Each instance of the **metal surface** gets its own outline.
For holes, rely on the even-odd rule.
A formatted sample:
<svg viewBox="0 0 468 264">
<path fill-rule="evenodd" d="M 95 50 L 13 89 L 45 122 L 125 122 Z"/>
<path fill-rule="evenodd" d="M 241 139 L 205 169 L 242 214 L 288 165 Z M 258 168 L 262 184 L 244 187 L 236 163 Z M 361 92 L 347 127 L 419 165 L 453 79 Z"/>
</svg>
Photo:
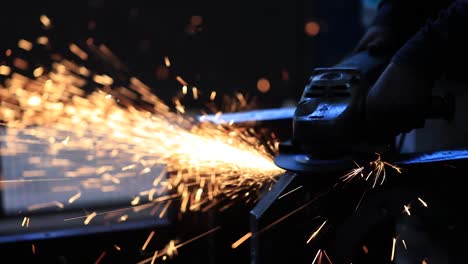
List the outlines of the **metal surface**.
<svg viewBox="0 0 468 264">
<path fill-rule="evenodd" d="M 198 116 L 197 119 L 198 121 L 203 122 L 208 121 L 217 124 L 223 124 L 232 122 L 234 124 L 257 123 L 269 121 L 287 120 L 291 120 L 294 114 L 295 107 L 289 107 L 285 108 L 281 108 L 267 109 L 247 111 L 242 112 L 230 113 L 226 113 L 219 115 L 210 115 Z"/>
</svg>

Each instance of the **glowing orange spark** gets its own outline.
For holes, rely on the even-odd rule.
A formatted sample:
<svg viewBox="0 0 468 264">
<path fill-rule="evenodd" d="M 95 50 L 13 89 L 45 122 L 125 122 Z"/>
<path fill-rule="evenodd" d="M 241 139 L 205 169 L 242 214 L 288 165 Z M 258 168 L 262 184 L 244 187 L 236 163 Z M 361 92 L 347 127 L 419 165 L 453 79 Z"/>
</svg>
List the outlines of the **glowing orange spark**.
<svg viewBox="0 0 468 264">
<path fill-rule="evenodd" d="M 188 83 L 183 79 L 181 78 L 183 77 L 177 76 L 176 75 L 176 80 L 181 84 L 184 86 L 188 86 Z"/>
<path fill-rule="evenodd" d="M 155 234 L 155 231 L 151 231 L 145 242 L 141 248 L 142 251 L 145 251 L 146 249 L 146 248 L 151 240 Z"/>
<path fill-rule="evenodd" d="M 216 91 L 212 91 L 210 94 L 210 101 L 214 101 L 216 97 Z"/>
<path fill-rule="evenodd" d="M 161 211 L 159 215 L 159 218 L 163 218 L 172 202 L 172 200 L 169 200 L 166 204 Z"/>
<path fill-rule="evenodd" d="M 425 207 L 428 207 L 428 205 L 425 201 L 418 197 L 419 198 L 417 198 L 420 203 Z"/>
<path fill-rule="evenodd" d="M 170 67 L 171 65 L 169 58 L 170 57 L 165 56 L 164 59 L 164 60 L 166 67 Z"/>
<path fill-rule="evenodd" d="M 47 37 L 43 36 L 40 37 L 36 40 L 37 44 L 44 45 L 44 46 L 48 45 L 49 41 Z"/>
<path fill-rule="evenodd" d="M 83 223 L 84 225 L 88 225 L 91 221 L 97 214 L 98 213 L 94 212 L 92 213 L 86 217 L 86 218 Z"/>
<path fill-rule="evenodd" d="M 317 236 L 323 227 L 324 227 L 328 220 L 325 220 L 319 227 L 319 228 L 312 233 L 306 243 L 307 243 L 307 244 Z"/>
<path fill-rule="evenodd" d="M 23 227 L 29 227 L 29 217 L 24 217 L 21 225 Z"/>
<path fill-rule="evenodd" d="M 231 245 L 231 248 L 234 249 L 235 249 L 247 240 L 252 236 L 252 232 L 249 232 L 247 233 Z"/>
<path fill-rule="evenodd" d="M 154 264 L 158 255 L 158 251 L 156 250 L 153 255 L 153 256 L 151 260 L 151 264 Z"/>
<path fill-rule="evenodd" d="M 115 249 L 116 247 L 116 250 L 121 251 L 121 247 L 115 244 L 113 245 Z"/>
<path fill-rule="evenodd" d="M 411 208 L 410 204 L 406 205 L 404 205 L 404 211 L 407 215 L 408 213 L 408 216 L 411 216 L 410 210 Z"/>
<path fill-rule="evenodd" d="M 3 75 L 9 75 L 11 71 L 11 68 L 8 66 L 4 65 L 0 65 L 0 74 Z"/>
<path fill-rule="evenodd" d="M 365 254 L 368 254 L 369 251 L 366 245 L 363 245 L 362 248 Z"/>
<path fill-rule="evenodd" d="M 198 98 L 198 91 L 197 87 L 193 87 L 192 90 L 194 100 L 197 100 Z"/>
<path fill-rule="evenodd" d="M 405 240 L 402 240 L 403 245 L 405 249 L 406 250 L 407 250 L 407 246 Z"/>
<path fill-rule="evenodd" d="M 110 76 L 104 75 L 95 75 L 94 77 L 94 81 L 99 84 L 104 85 L 111 85 L 113 84 L 113 80 Z"/>
<path fill-rule="evenodd" d="M 392 261 L 394 261 L 395 252 L 396 240 L 397 242 L 396 238 L 393 238 L 391 255 L 390 261 L 394 262 Z"/>
<path fill-rule="evenodd" d="M 40 21 L 43 25 L 43 26 L 47 28 L 51 26 L 51 20 L 45 15 L 41 15 L 40 17 Z"/>
<path fill-rule="evenodd" d="M 76 44 L 72 43 L 69 46 L 70 51 L 74 53 L 76 55 L 81 59 L 83 60 L 87 60 L 88 56 L 88 54 L 78 47 Z"/>
<path fill-rule="evenodd" d="M 36 77 L 36 78 L 40 76 L 44 73 L 44 68 L 42 67 L 37 67 L 33 72 L 34 77 Z"/>
<path fill-rule="evenodd" d="M 35 256 L 36 252 L 36 248 L 35 244 L 30 245 L 32 246 L 32 254 L 34 254 Z"/>
<path fill-rule="evenodd" d="M 319 256 L 320 254 L 320 260 L 321 258 L 321 254 L 322 256 L 321 249 L 319 249 L 316 254 L 312 262 L 312 264 L 314 264 Z M 319 261 L 319 264 L 320 264 L 321 261 Z"/>
<path fill-rule="evenodd" d="M 24 50 L 29 51 L 33 48 L 33 44 L 29 41 L 22 39 L 21 38 L 18 42 L 18 47 Z"/>
<path fill-rule="evenodd" d="M 74 195 L 73 196 L 69 198 L 68 203 L 71 204 L 75 201 L 81 197 L 81 193 L 80 191 Z"/>
<path fill-rule="evenodd" d="M 160 255 L 164 255 L 163 260 L 167 253 L 169 255 L 168 251 L 172 249 L 171 254 L 174 254 L 173 250 L 176 250 L 184 246 L 200 239 L 211 234 L 211 233 L 215 232 L 221 228 L 221 227 L 218 226 L 206 232 L 192 238 L 179 244 L 175 245 L 175 243 L 172 239 L 163 251 L 162 251 Z M 151 261 L 153 257 L 151 257 L 136 263 L 139 264 L 145 264 Z"/>
<path fill-rule="evenodd" d="M 94 263 L 95 264 L 99 264 L 103 259 L 106 255 L 108 253 L 105 251 L 103 251 L 98 258 Z"/>
</svg>

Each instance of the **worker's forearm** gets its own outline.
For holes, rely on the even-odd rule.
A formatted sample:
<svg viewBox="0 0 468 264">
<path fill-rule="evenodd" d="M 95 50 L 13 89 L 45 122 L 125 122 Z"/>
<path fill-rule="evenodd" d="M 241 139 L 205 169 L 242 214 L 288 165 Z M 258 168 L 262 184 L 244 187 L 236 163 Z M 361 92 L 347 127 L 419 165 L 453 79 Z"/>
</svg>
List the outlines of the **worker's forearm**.
<svg viewBox="0 0 468 264">
<path fill-rule="evenodd" d="M 435 17 L 440 10 L 448 7 L 452 0 L 436 0 L 432 1 L 412 0 L 381 0 L 378 7 L 378 11 L 373 23 L 375 25 L 383 26 L 387 27 L 395 33 L 397 37 L 397 46 L 401 46 L 407 40 L 417 32 L 425 23 L 430 18 Z"/>
<path fill-rule="evenodd" d="M 426 23 L 394 56 L 393 61 L 398 64 L 404 64 L 411 66 L 415 69 L 428 74 L 436 78 L 443 70 L 443 68 L 459 58 L 464 58 L 468 57 L 468 0 L 453 2 L 450 7 L 440 12 L 438 18 Z"/>
</svg>

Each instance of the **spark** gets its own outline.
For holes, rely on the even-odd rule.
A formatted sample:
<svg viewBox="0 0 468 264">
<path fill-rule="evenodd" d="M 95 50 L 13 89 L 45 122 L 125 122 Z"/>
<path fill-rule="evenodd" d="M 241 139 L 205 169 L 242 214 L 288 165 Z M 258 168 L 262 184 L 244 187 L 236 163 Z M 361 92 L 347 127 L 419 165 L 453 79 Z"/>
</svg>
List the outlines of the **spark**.
<svg viewBox="0 0 468 264">
<path fill-rule="evenodd" d="M 166 56 L 165 55 L 164 60 L 166 67 L 168 67 L 168 69 L 171 65 L 171 63 L 168 56 Z"/>
<path fill-rule="evenodd" d="M 372 188 L 376 188 L 377 184 L 381 185 L 385 182 L 387 175 L 386 167 L 389 167 L 398 173 L 402 172 L 401 168 L 388 162 L 382 160 L 380 154 L 376 153 L 377 157 L 374 161 L 369 162 L 367 166 L 361 166 L 357 164 L 357 163 L 353 161 L 357 167 L 351 170 L 339 178 L 344 182 L 348 182 L 354 179 L 358 176 L 360 176 L 366 181 L 373 180 Z M 373 176 L 373 178 L 370 177 Z"/>
<path fill-rule="evenodd" d="M 392 243 L 392 248 L 390 260 L 391 261 L 393 262 L 394 260 L 395 252 L 395 248 L 397 239 L 395 238 L 393 238 Z"/>
<path fill-rule="evenodd" d="M 99 84 L 104 85 L 111 85 L 113 84 L 113 80 L 110 76 L 106 75 L 95 75 L 94 77 L 94 81 Z"/>
<path fill-rule="evenodd" d="M 98 215 L 96 214 L 98 213 L 95 212 L 91 213 L 91 214 L 87 216 L 83 223 L 84 225 L 88 225 L 91 221 L 91 220 Z"/>
<path fill-rule="evenodd" d="M 176 251 L 180 248 L 211 234 L 217 231 L 222 227 L 218 226 L 216 227 L 190 239 L 180 243 L 176 245 L 174 241 L 172 239 L 166 247 L 161 253 L 160 255 L 162 256 L 167 254 L 171 254 L 175 253 L 174 250 Z M 150 257 L 139 262 L 136 264 L 145 264 L 151 261 L 153 257 Z"/>
<path fill-rule="evenodd" d="M 237 249 L 236 248 L 243 243 L 252 236 L 252 232 L 249 232 L 247 233 L 231 245 L 232 250 L 233 249 Z"/>
<path fill-rule="evenodd" d="M 0 74 L 3 75 L 9 75 L 11 72 L 11 68 L 8 66 L 4 65 L 0 65 Z"/>
<path fill-rule="evenodd" d="M 193 87 L 192 90 L 194 100 L 197 100 L 198 98 L 198 91 L 197 87 Z"/>
<path fill-rule="evenodd" d="M 34 77 L 36 77 L 36 78 L 40 76 L 44 73 L 44 68 L 42 67 L 37 67 L 33 72 Z"/>
<path fill-rule="evenodd" d="M 210 99 L 209 97 L 210 101 L 214 101 L 216 97 L 216 93 L 217 95 L 216 91 L 212 91 L 210 94 Z"/>
<path fill-rule="evenodd" d="M 156 250 L 153 255 L 153 256 L 151 260 L 151 264 L 154 264 L 158 255 L 158 251 Z"/>
<path fill-rule="evenodd" d="M 419 197 L 417 198 L 420 203 L 425 207 L 428 207 L 428 204 L 423 200 Z"/>
<path fill-rule="evenodd" d="M 142 251 L 145 251 L 146 249 L 146 248 L 151 240 L 155 234 L 155 231 L 151 231 L 145 242 L 141 248 Z"/>
<path fill-rule="evenodd" d="M 163 218 L 172 202 L 172 200 L 169 200 L 163 208 L 160 213 L 158 217 L 161 219 L 162 218 Z"/>
<path fill-rule="evenodd" d="M 29 41 L 22 39 L 21 38 L 18 42 L 18 47 L 24 50 L 29 51 L 33 48 L 33 44 Z"/>
<path fill-rule="evenodd" d="M 37 44 L 43 45 L 45 46 L 49 43 L 49 39 L 47 37 L 43 36 L 40 37 L 36 40 Z"/>
<path fill-rule="evenodd" d="M 103 259 L 106 255 L 108 253 L 105 251 L 103 251 L 98 258 L 94 263 L 95 264 L 99 264 Z"/>
<path fill-rule="evenodd" d="M 312 264 L 314 264 L 319 256 L 320 254 L 321 256 L 321 249 L 319 249 L 316 254 L 312 262 Z"/>
<path fill-rule="evenodd" d="M 325 250 L 319 249 L 316 254 L 312 262 L 312 264 L 314 264 L 317 260 L 317 264 L 322 264 L 322 259 L 324 255 L 329 264 L 333 264 L 333 263 L 329 257 Z"/>
<path fill-rule="evenodd" d="M 32 254 L 34 254 L 35 256 L 36 252 L 36 248 L 35 244 L 30 245 L 32 246 Z"/>
<path fill-rule="evenodd" d="M 40 21 L 43 25 L 43 26 L 47 28 L 51 26 L 51 20 L 45 15 L 41 15 L 40 17 Z"/>
<path fill-rule="evenodd" d="M 23 227 L 29 227 L 30 218 L 28 217 L 24 217 L 21 225 Z"/>
<path fill-rule="evenodd" d="M 63 172 L 62 177 L 53 180 L 80 180 L 74 191 L 89 189 L 103 192 L 114 191 L 129 178 L 145 177 L 155 181 L 144 190 L 137 190 L 136 195 L 146 190 L 153 203 L 166 202 L 158 216 L 163 218 L 176 198 L 181 201 L 176 210 L 180 213 L 191 211 L 222 210 L 242 201 L 253 199 L 274 182 L 284 171 L 273 164 L 273 157 L 277 149 L 272 149 L 273 143 L 266 144 L 257 137 L 254 130 L 239 129 L 234 126 L 220 125 L 208 122 L 198 123 L 189 116 L 182 115 L 186 110 L 179 100 L 174 102 L 176 112 L 152 92 L 153 89 L 134 77 L 129 77 L 128 84 L 114 84 L 113 73 L 97 72 L 92 68 L 84 67 L 64 58 L 60 55 L 54 55 L 52 65 L 35 66 L 34 78 L 27 77 L 6 65 L 0 65 L 0 73 L 8 79 L 0 84 L 0 115 L 5 131 L 1 139 L 9 148 L 1 148 L 2 155 L 28 155 L 39 146 L 48 157 L 30 160 L 35 169 L 21 171 L 26 177 L 43 177 L 58 169 Z M 74 44 L 69 46 L 70 51 L 80 57 L 85 58 L 88 51 L 97 52 L 116 67 L 120 65 L 116 57 L 103 45 L 97 47 L 92 44 L 87 47 L 80 48 Z M 66 219 L 64 221 L 80 219 L 86 226 L 95 217 L 102 214 L 135 209 L 141 198 L 132 193 L 131 207 L 100 213 L 95 211 L 88 215 Z M 78 192 L 67 200 L 28 205 L 27 210 L 36 210 L 51 207 L 65 208 L 63 202 L 73 203 L 86 192 Z M 95 165 L 82 166 L 78 161 L 67 158 L 69 153 L 80 153 Z M 7 179 L 1 182 L 34 182 L 28 179 L 21 180 Z M 203 93 L 193 86 L 194 99 Z M 177 75 L 176 80 L 188 88 L 186 81 Z M 118 220 L 125 221 L 128 217 L 121 216 Z M 55 191 L 64 190 L 54 185 Z M 29 61 L 24 61 L 23 66 L 29 65 Z M 216 92 L 209 96 L 214 100 Z M 37 179 L 37 181 L 47 181 L 50 179 Z M 280 218 L 275 224 L 286 218 Z M 94 90 L 88 91 L 91 86 Z"/>
<path fill-rule="evenodd" d="M 303 187 L 302 185 L 282 195 L 277 198 L 278 200 L 298 190 L 302 188 Z"/>
<path fill-rule="evenodd" d="M 407 246 L 405 240 L 402 240 L 402 243 L 405 249 L 406 250 L 407 250 Z"/>
<path fill-rule="evenodd" d="M 181 78 L 183 77 L 177 76 L 176 75 L 176 80 L 181 84 L 184 86 L 188 86 L 188 83 L 183 79 Z"/>
<path fill-rule="evenodd" d="M 37 96 L 34 96 L 34 95 L 30 97 L 27 102 L 29 105 L 33 107 L 38 106 L 42 103 L 41 97 Z"/>
<path fill-rule="evenodd" d="M 27 207 L 28 212 L 29 211 L 32 211 L 41 209 L 55 206 L 61 209 L 65 208 L 64 207 L 63 203 L 56 201 L 51 201 L 53 202 L 48 202 L 44 203 L 34 204 Z"/>
<path fill-rule="evenodd" d="M 121 251 L 121 247 L 115 244 L 113 245 L 116 250 Z"/>
<path fill-rule="evenodd" d="M 319 228 L 312 233 L 306 243 L 308 244 L 311 241 L 316 237 L 317 237 L 317 236 L 323 227 L 324 227 L 328 220 L 325 220 L 320 226 Z"/>
<path fill-rule="evenodd" d="M 141 196 L 137 196 L 129 203 L 134 206 L 139 204 L 141 198 L 139 197 Z"/>
<path fill-rule="evenodd" d="M 76 44 L 72 43 L 69 46 L 70 51 L 74 53 L 76 55 L 81 59 L 83 60 L 87 60 L 88 56 L 88 54 L 78 47 Z"/>
<path fill-rule="evenodd" d="M 81 197 L 81 191 L 79 191 L 79 192 L 69 198 L 68 203 L 71 204 Z"/>
<path fill-rule="evenodd" d="M 427 263 L 427 258 L 423 258 L 421 263 L 423 264 L 427 264 L 428 262 Z"/>
<path fill-rule="evenodd" d="M 402 206 L 404 207 L 404 211 L 407 215 L 408 213 L 408 216 L 411 216 L 410 209 L 411 209 L 411 205 L 409 204 L 407 205 Z"/>
<path fill-rule="evenodd" d="M 368 254 L 369 251 L 367 246 L 365 245 L 363 245 L 362 248 L 365 254 Z"/>
</svg>

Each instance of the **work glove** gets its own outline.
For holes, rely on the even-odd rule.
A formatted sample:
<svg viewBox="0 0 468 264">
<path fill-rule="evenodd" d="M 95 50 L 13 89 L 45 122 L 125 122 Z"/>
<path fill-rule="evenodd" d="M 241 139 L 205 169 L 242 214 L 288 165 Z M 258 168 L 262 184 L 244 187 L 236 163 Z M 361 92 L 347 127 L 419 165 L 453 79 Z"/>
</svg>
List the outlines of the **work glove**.
<svg viewBox="0 0 468 264">
<path fill-rule="evenodd" d="M 376 137 L 383 136 L 395 136 L 403 132 L 408 132 L 415 128 L 423 127 L 429 111 L 431 102 L 432 88 L 435 80 L 407 66 L 395 64 L 392 61 L 386 68 L 372 87 L 368 93 L 366 103 L 366 116 L 369 132 L 374 134 Z"/>
</svg>

